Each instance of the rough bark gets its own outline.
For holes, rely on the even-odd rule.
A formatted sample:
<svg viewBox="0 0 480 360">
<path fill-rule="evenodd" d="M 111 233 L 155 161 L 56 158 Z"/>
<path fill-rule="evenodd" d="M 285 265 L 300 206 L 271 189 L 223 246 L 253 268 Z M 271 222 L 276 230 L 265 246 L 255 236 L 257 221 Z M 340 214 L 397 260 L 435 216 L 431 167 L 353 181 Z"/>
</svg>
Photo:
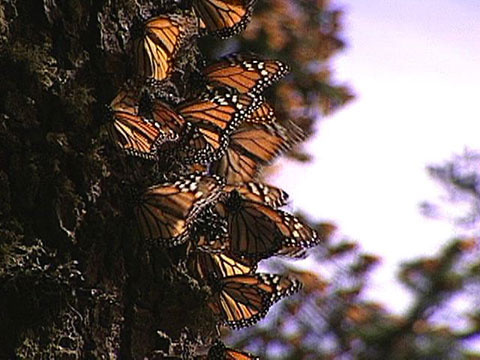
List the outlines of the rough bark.
<svg viewBox="0 0 480 360">
<path fill-rule="evenodd" d="M 135 1 L 121 0 L 58 1 L 54 0 L 13 0 L 1 2 L 0 9 L 0 333 L 0 358 L 104 358 L 141 359 L 167 347 L 168 342 L 156 333 L 158 329 L 176 339 L 187 325 L 193 335 L 199 331 L 206 336 L 214 330 L 214 322 L 200 300 L 206 294 L 200 289 L 196 290 L 176 272 L 172 265 L 184 249 L 173 250 L 147 249 L 136 233 L 128 193 L 123 183 L 142 176 L 148 176 L 150 165 L 136 159 L 126 159 L 110 149 L 103 126 L 103 106 L 111 100 L 117 90 L 131 74 L 130 28 L 139 8 Z M 164 11 L 170 8 L 168 1 L 144 2 L 142 9 Z"/>
</svg>

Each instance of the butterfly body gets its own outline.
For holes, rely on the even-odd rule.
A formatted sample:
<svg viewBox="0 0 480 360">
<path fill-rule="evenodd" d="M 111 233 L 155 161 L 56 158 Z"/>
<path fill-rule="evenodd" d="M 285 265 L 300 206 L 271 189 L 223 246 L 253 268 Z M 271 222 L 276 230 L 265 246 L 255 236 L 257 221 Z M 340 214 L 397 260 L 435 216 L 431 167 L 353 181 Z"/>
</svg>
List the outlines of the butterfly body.
<svg viewBox="0 0 480 360">
<path fill-rule="evenodd" d="M 134 210 L 139 226 L 140 232 L 143 238 L 150 242 L 154 242 L 163 246 L 176 246 L 185 242 L 187 238 L 188 231 L 194 219 L 201 209 L 218 198 L 223 184 L 219 178 L 199 175 L 191 175 L 191 177 L 183 178 L 173 183 L 167 183 L 153 186 L 147 189 L 141 196 Z"/>
<path fill-rule="evenodd" d="M 229 252 L 235 256 L 256 261 L 273 255 L 302 256 L 305 248 L 311 247 L 319 244 L 320 240 L 316 231 L 294 216 L 277 208 L 286 204 L 287 194 L 278 188 L 256 183 L 247 183 L 245 184 L 227 185 L 223 190 L 228 194 L 222 197 L 215 205 L 215 211 L 228 222 Z"/>
<path fill-rule="evenodd" d="M 206 207 L 197 217 L 192 229 L 191 235 L 191 239 L 196 250 L 211 253 L 220 253 L 226 251 L 228 248 L 228 226 L 227 221 L 214 212 L 212 207 Z"/>
</svg>

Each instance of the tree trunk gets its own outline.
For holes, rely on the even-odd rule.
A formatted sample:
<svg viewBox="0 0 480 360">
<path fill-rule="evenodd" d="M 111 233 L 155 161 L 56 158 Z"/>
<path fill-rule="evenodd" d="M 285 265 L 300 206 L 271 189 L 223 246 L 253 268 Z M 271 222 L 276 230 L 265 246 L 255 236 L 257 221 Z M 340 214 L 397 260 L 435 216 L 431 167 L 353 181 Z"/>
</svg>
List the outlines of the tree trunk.
<svg viewBox="0 0 480 360">
<path fill-rule="evenodd" d="M 131 73 L 130 28 L 139 8 L 133 0 L 9 0 L 4 0 L 0 7 L 0 246 L 0 358 L 112 358 L 133 359 L 153 358 L 154 350 L 167 350 L 169 341 L 156 333 L 158 329 L 174 339 L 187 327 L 191 334 L 209 335 L 214 329 L 214 321 L 200 299 L 206 294 L 200 289 L 196 289 L 176 271 L 175 260 L 185 250 L 180 247 L 174 250 L 148 249 L 138 236 L 129 198 L 127 184 L 135 177 L 148 176 L 151 165 L 137 159 L 125 158 L 110 149 L 104 128 L 103 109 Z M 169 3 L 156 0 L 155 4 L 144 2 L 144 8 L 167 10 Z"/>
</svg>

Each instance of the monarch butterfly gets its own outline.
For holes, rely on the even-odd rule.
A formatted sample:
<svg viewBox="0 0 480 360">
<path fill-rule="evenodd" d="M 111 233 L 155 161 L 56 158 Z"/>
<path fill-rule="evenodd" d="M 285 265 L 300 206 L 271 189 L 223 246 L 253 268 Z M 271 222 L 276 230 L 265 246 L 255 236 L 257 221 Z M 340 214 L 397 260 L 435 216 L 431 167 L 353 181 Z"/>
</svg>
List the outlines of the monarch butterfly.
<svg viewBox="0 0 480 360">
<path fill-rule="evenodd" d="M 236 54 L 231 54 L 226 56 L 219 61 L 203 69 L 203 74 L 210 83 L 219 83 L 235 89 L 242 93 L 250 93 L 258 95 L 289 72 L 289 66 L 280 61 L 276 60 L 260 60 L 256 55 Z"/>
<path fill-rule="evenodd" d="M 245 275 L 254 272 L 256 267 L 250 265 L 245 261 L 234 259 L 225 254 L 219 253 L 219 254 L 195 251 L 190 254 L 187 267 L 196 278 L 204 280 L 208 280 L 210 276 L 215 276 L 216 279 L 237 275 Z"/>
<path fill-rule="evenodd" d="M 140 36 L 136 37 L 133 42 L 133 48 L 137 74 L 143 77 L 152 77 L 158 80 L 166 78 L 172 71 L 174 58 L 185 43 L 193 35 L 193 31 L 198 27 L 193 17 L 183 16 L 176 14 L 169 14 L 150 18 L 143 26 L 143 30 Z"/>
<path fill-rule="evenodd" d="M 218 341 L 213 345 L 211 346 L 208 352 L 207 356 L 207 360 L 258 360 L 261 359 L 248 353 L 236 350 L 231 348 L 227 348 L 222 342 Z"/>
<path fill-rule="evenodd" d="M 229 194 L 215 205 L 216 212 L 228 221 L 229 245 L 229 251 L 236 256 L 244 257 L 253 261 L 277 254 L 281 255 L 296 256 L 303 255 L 304 249 L 318 244 L 320 240 L 316 231 L 294 216 L 274 207 L 283 203 L 282 198 L 273 191 L 269 190 L 269 197 L 250 193 L 245 189 L 245 185 L 228 186 L 224 190 Z M 242 195 L 242 186 L 244 192 Z"/>
<path fill-rule="evenodd" d="M 222 253 L 241 263 L 247 264 L 252 267 L 255 263 L 255 259 L 244 258 L 241 253 L 232 253 L 230 250 L 231 245 L 227 219 L 219 215 L 214 209 L 214 205 L 206 207 L 197 217 L 190 233 L 191 240 L 197 250 L 210 253 Z M 280 206 L 285 204 L 288 197 L 286 193 L 279 189 L 262 184 L 252 183 L 247 183 L 235 189 L 243 195 L 241 196 L 254 202 L 264 202 L 275 207 Z M 234 190 L 233 186 L 225 186 L 224 191 L 228 193 Z"/>
<path fill-rule="evenodd" d="M 150 187 L 142 194 L 134 210 L 142 237 L 148 241 L 157 243 L 166 247 L 176 246 L 185 242 L 188 231 L 194 218 L 203 207 L 217 199 L 223 186 L 222 180 L 215 176 L 206 176 L 194 174 L 187 177 L 183 178 L 173 183 L 166 183 Z"/>
<path fill-rule="evenodd" d="M 245 29 L 250 20 L 254 5 L 257 0 L 193 0 L 193 5 L 194 9 L 203 22 L 202 27 L 206 27 L 212 34 L 221 38 L 227 38 L 237 34 Z"/>
<path fill-rule="evenodd" d="M 258 98 L 244 94 L 236 94 L 228 92 L 222 92 L 218 88 L 214 93 L 205 95 L 199 99 L 187 103 L 179 106 L 176 110 L 183 118 L 189 122 L 189 126 L 184 137 L 184 147 L 183 160 L 187 163 L 198 163 L 205 164 L 216 160 L 222 155 L 226 148 L 229 140 L 229 135 L 258 105 Z"/>
<path fill-rule="evenodd" d="M 113 100 L 109 107 L 113 120 L 107 124 L 107 128 L 111 141 L 119 148 L 131 155 L 137 156 L 149 159 L 156 159 L 155 147 L 166 135 L 158 126 L 154 121 L 144 118 L 138 114 L 138 102 L 133 90 L 126 89 L 122 89 Z"/>
<path fill-rule="evenodd" d="M 161 129 L 164 134 L 164 141 L 173 141 L 177 140 L 185 125 L 185 120 L 174 110 L 167 104 L 159 100 L 152 97 L 148 92 L 144 92 L 140 100 L 139 110 L 145 117 L 150 118 L 157 127 Z"/>
<path fill-rule="evenodd" d="M 227 183 L 236 183 L 254 180 L 261 167 L 268 165 L 280 154 L 290 149 L 294 142 L 287 139 L 285 128 L 278 124 L 272 124 L 269 126 L 261 124 L 253 124 L 249 122 L 245 122 L 236 130 L 232 133 L 228 147 L 222 157 L 211 165 L 211 171 L 216 174 L 225 177 Z"/>
<path fill-rule="evenodd" d="M 273 303 L 279 300 L 283 297 L 294 293 L 301 288 L 301 283 L 296 280 L 284 276 L 261 273 L 249 275 L 236 275 L 218 279 L 211 280 L 212 295 L 207 304 L 216 317 L 220 319 L 220 322 L 233 328 L 239 328 L 249 326 L 255 323 L 264 317 Z"/>
<path fill-rule="evenodd" d="M 213 206 L 208 206 L 198 215 L 191 232 L 191 236 L 197 249 L 211 253 L 222 252 L 227 253 L 231 256 L 241 262 L 245 260 L 230 253 L 229 248 L 228 222 L 213 210 Z M 225 186 L 224 189 L 225 194 L 235 190 L 244 198 L 254 202 L 263 203 L 275 208 L 285 205 L 289 196 L 283 190 L 263 184 L 250 182 L 237 186 Z"/>
<path fill-rule="evenodd" d="M 210 253 L 216 253 L 223 252 L 227 249 L 228 245 L 227 241 L 228 237 L 227 224 L 226 220 L 222 218 L 215 212 L 211 206 L 207 206 L 197 217 L 192 227 L 190 237 L 194 248 L 200 251 L 204 251 Z"/>
</svg>

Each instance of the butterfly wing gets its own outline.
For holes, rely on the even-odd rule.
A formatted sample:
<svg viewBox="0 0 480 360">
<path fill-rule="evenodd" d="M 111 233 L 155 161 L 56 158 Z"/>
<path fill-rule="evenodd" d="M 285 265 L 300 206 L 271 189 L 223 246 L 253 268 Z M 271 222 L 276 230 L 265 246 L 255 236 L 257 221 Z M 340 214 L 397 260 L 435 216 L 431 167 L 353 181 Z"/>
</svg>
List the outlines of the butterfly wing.
<svg viewBox="0 0 480 360">
<path fill-rule="evenodd" d="M 253 274 L 251 275 L 236 275 L 214 280 L 212 287 L 213 294 L 208 304 L 214 315 L 218 317 L 222 323 L 233 328 L 239 328 L 252 325 L 264 317 L 272 304 L 285 296 L 292 294 L 301 288 L 301 283 L 296 280 L 283 276 L 268 274 Z"/>
<path fill-rule="evenodd" d="M 229 140 L 229 136 L 250 113 L 255 110 L 258 103 L 258 99 L 249 95 L 226 93 L 221 94 L 215 93 L 182 105 L 177 108 L 177 112 L 186 120 L 190 123 L 190 134 L 185 135 L 185 151 L 184 160 L 188 163 L 208 163 L 218 159 L 224 152 Z"/>
<path fill-rule="evenodd" d="M 282 190 L 262 184 L 252 183 L 225 186 L 225 191 L 230 194 L 216 204 L 215 208 L 219 215 L 227 219 L 229 240 L 228 251 L 236 257 L 244 257 L 250 261 L 259 260 L 274 255 L 284 255 L 294 257 L 300 257 L 305 253 L 305 249 L 320 244 L 320 239 L 316 231 L 312 229 L 298 218 L 276 208 L 285 204 L 287 196 Z"/>
<path fill-rule="evenodd" d="M 273 209 L 265 205 L 247 201 L 244 201 L 236 210 L 222 202 L 218 203 L 215 208 L 222 215 L 226 217 L 228 223 L 229 245 L 229 251 L 234 255 L 256 260 L 268 257 L 274 254 L 281 246 L 281 237 L 277 228 L 276 222 L 281 221 L 281 216 Z"/>
<path fill-rule="evenodd" d="M 170 106 L 163 102 L 158 100 L 153 100 L 152 108 L 151 113 L 152 119 L 155 125 L 161 130 L 164 135 L 161 141 L 157 141 L 157 144 L 160 145 L 168 141 L 177 141 L 182 131 L 185 124 L 185 120 L 170 107 Z"/>
<path fill-rule="evenodd" d="M 225 359 L 228 360 L 259 360 L 259 358 L 248 353 L 229 348 L 225 349 Z"/>
<path fill-rule="evenodd" d="M 212 172 L 226 178 L 227 183 L 234 183 L 250 181 L 254 179 L 258 173 L 261 167 L 270 164 L 277 156 L 286 151 L 291 147 L 291 143 L 286 139 L 283 129 L 280 125 L 276 124 L 269 126 L 261 124 L 254 124 L 245 122 L 236 130 L 232 133 L 229 146 L 222 157 L 216 162 L 212 163 Z"/>
<path fill-rule="evenodd" d="M 204 69 L 203 73 L 209 82 L 222 84 L 235 89 L 241 93 L 250 93 L 259 95 L 267 88 L 287 74 L 289 70 L 288 66 L 282 62 L 277 60 L 261 60 L 256 55 L 234 54 L 223 58 L 218 62 Z"/>
<path fill-rule="evenodd" d="M 248 264 L 238 259 L 234 259 L 224 254 L 206 253 L 208 252 L 195 251 L 190 256 L 188 263 L 188 267 L 191 272 L 196 278 L 206 280 L 211 276 L 215 276 L 217 278 L 221 278 L 229 276 L 249 274 L 255 269 Z"/>
<path fill-rule="evenodd" d="M 245 121 L 249 123 L 265 124 L 270 125 L 276 123 L 276 118 L 274 110 L 272 106 L 263 99 L 261 104 Z"/>
<path fill-rule="evenodd" d="M 150 187 L 142 194 L 137 205 L 134 210 L 142 237 L 148 241 L 157 243 L 163 246 L 176 246 L 186 241 L 187 232 L 195 216 L 200 212 L 203 207 L 212 202 L 220 195 L 220 190 L 223 185 L 220 179 L 214 177 L 193 175 L 187 178 L 183 178 L 174 183 L 167 183 Z"/>
<path fill-rule="evenodd" d="M 204 25 L 212 34 L 221 38 L 228 38 L 244 30 L 250 20 L 254 4 L 257 0 L 193 0 L 193 6 L 196 12 L 202 20 Z"/>
<path fill-rule="evenodd" d="M 130 155 L 151 159 L 155 159 L 156 157 L 154 146 L 163 133 L 156 127 L 154 122 L 144 118 L 138 115 L 138 108 L 137 101 L 130 90 L 121 90 L 110 105 L 111 109 L 112 119 L 107 125 L 107 129 L 111 140 L 118 148 Z"/>
<path fill-rule="evenodd" d="M 236 183 L 244 181 L 249 181 L 254 179 L 258 171 L 258 162 L 242 152 L 235 151 L 235 149 L 228 147 L 222 157 L 217 161 L 212 163 L 211 166 L 212 173 L 214 173 L 225 178 L 227 183 Z"/>
<path fill-rule="evenodd" d="M 297 217 L 283 211 L 279 211 L 282 218 L 282 222 L 278 223 L 278 228 L 282 234 L 283 237 L 282 242 L 282 246 L 276 251 L 276 255 L 285 255 L 291 257 L 303 257 L 306 249 L 321 244 L 321 239 L 316 230 L 314 230 Z"/>
<path fill-rule="evenodd" d="M 247 182 L 234 185 L 229 185 L 225 186 L 224 191 L 227 193 L 231 192 L 235 190 L 239 194 L 242 199 L 257 203 L 263 204 L 271 207 L 275 209 L 282 206 L 287 205 L 288 195 L 286 192 L 279 188 L 269 185 L 261 183 L 251 182 Z"/>
<path fill-rule="evenodd" d="M 171 66 L 171 62 L 170 58 L 163 48 L 157 46 L 153 40 L 148 37 L 143 38 L 134 39 L 134 55 L 136 71 L 139 76 L 147 78 L 152 77 L 159 80 L 166 78 L 169 70 Z"/>
<path fill-rule="evenodd" d="M 158 80 L 166 78 L 172 71 L 173 60 L 182 46 L 191 35 L 196 25 L 191 18 L 172 14 L 153 17 L 144 24 L 144 30 L 142 36 L 136 38 L 133 43 L 135 61 L 137 73 L 143 77 L 152 77 Z"/>
<path fill-rule="evenodd" d="M 227 348 L 222 342 L 218 341 L 213 345 L 211 346 L 208 352 L 207 356 L 207 360 L 259 360 L 259 358 L 248 353 L 236 350 L 231 348 Z"/>
</svg>

